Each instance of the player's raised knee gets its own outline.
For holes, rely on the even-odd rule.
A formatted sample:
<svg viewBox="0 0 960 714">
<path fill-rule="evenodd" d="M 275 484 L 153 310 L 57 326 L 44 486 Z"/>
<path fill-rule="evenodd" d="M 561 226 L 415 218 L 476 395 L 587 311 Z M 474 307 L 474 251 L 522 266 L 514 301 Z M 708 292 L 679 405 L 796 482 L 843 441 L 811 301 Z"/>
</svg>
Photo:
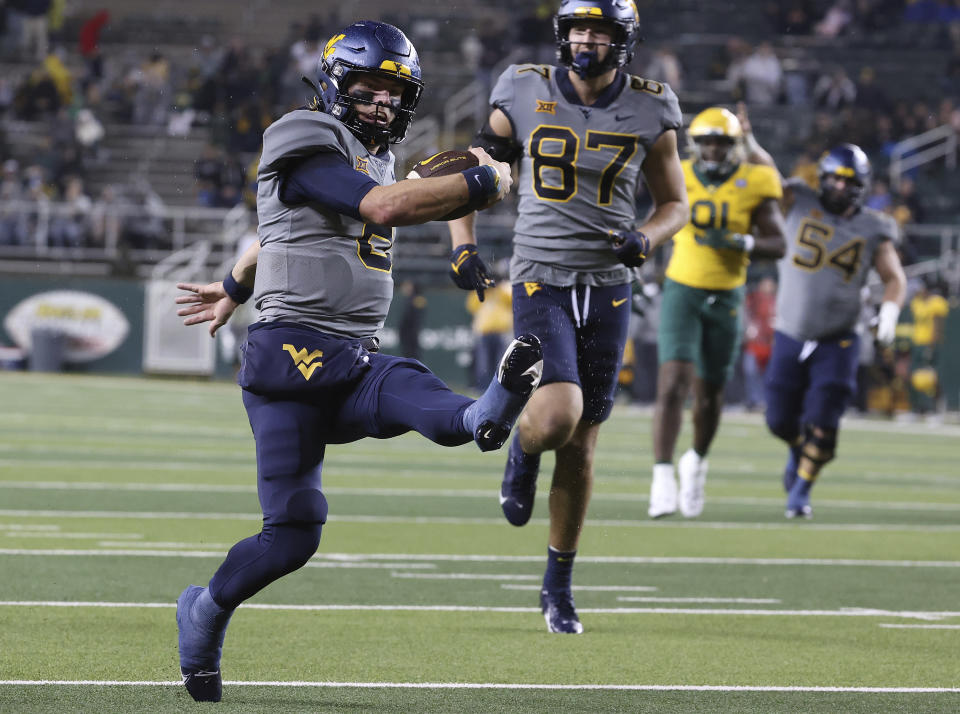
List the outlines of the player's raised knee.
<svg viewBox="0 0 960 714">
<path fill-rule="evenodd" d="M 328 503 L 323 493 L 318 489 L 309 488 L 296 491 L 287 499 L 286 510 L 289 521 L 297 523 L 312 524 L 317 524 L 321 525 L 325 523 L 328 515 Z"/>
</svg>

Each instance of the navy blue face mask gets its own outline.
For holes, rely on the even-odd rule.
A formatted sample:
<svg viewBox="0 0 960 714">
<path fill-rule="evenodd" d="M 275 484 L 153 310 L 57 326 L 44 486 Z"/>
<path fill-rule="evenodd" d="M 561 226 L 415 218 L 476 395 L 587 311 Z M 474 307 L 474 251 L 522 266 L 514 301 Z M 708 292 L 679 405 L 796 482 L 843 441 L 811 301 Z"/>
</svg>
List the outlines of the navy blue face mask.
<svg viewBox="0 0 960 714">
<path fill-rule="evenodd" d="M 573 58 L 573 69 L 581 79 L 597 76 L 603 73 L 604 69 L 600 62 L 598 53 L 596 50 L 587 52 L 580 52 Z"/>
</svg>

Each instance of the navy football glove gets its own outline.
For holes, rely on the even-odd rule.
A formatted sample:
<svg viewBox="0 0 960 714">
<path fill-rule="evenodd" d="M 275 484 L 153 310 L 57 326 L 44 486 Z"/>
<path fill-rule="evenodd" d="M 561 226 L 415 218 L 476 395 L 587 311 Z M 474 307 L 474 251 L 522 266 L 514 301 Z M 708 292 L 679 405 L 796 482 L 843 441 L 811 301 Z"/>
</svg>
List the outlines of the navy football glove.
<svg viewBox="0 0 960 714">
<path fill-rule="evenodd" d="M 459 288 L 466 290 L 475 290 L 480 301 L 484 301 L 484 291 L 494 286 L 495 282 L 489 275 L 488 270 L 478 253 L 476 245 L 470 244 L 462 244 L 454 249 L 451 254 L 451 262 L 450 277 Z"/>
<path fill-rule="evenodd" d="M 627 267 L 639 267 L 643 265 L 650 249 L 650 240 L 640 231 L 623 231 L 615 232 L 611 231 L 610 236 L 615 254 L 620 261 Z"/>
</svg>

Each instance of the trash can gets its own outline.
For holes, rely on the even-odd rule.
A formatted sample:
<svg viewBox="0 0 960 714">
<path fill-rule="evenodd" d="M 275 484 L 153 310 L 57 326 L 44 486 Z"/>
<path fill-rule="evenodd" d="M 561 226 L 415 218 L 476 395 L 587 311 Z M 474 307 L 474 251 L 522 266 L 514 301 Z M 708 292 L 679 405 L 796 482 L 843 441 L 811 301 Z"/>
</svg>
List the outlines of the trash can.
<svg viewBox="0 0 960 714">
<path fill-rule="evenodd" d="M 66 333 L 61 330 L 52 328 L 36 328 L 31 331 L 31 349 L 29 357 L 29 371 L 46 372 L 63 372 L 67 337 Z"/>
</svg>

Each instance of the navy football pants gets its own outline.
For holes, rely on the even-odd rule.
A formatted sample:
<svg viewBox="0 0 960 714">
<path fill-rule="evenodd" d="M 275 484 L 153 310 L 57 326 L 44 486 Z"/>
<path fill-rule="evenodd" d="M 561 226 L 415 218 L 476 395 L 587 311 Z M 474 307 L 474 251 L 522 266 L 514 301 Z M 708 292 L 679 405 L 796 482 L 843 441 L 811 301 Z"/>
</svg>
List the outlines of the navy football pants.
<svg viewBox="0 0 960 714">
<path fill-rule="evenodd" d="M 463 413 L 474 400 L 451 391 L 442 381 L 417 361 L 375 353 L 370 356 L 370 368 L 353 387 L 330 390 L 303 400 L 275 399 L 243 390 L 243 399 L 256 442 L 259 499 L 264 516 L 262 531 L 234 545 L 208 585 L 216 603 L 231 610 L 276 579 L 303 566 L 316 551 L 327 514 L 327 502 L 321 491 L 321 471 L 327 443 L 348 443 L 364 437 L 389 438 L 414 430 L 440 445 L 453 446 L 471 442 L 473 435 L 463 422 Z"/>
</svg>

